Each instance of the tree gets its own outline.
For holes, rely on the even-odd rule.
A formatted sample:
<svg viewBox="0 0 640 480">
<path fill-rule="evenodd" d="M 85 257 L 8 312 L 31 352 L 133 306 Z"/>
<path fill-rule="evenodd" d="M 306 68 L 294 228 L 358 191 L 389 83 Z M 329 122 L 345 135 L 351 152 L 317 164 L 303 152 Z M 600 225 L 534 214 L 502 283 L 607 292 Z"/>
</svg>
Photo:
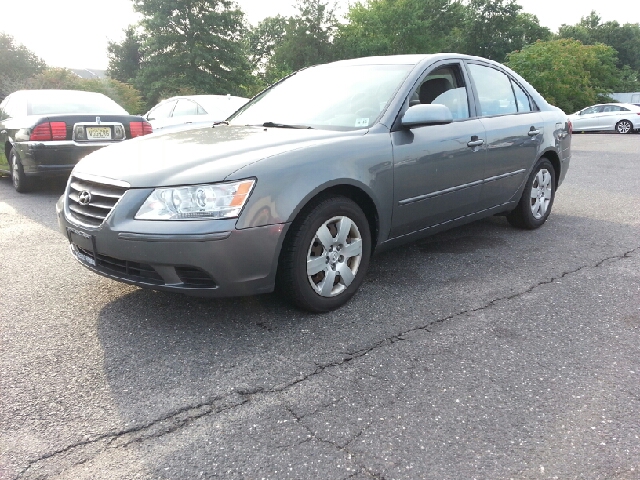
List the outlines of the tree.
<svg viewBox="0 0 640 480">
<path fill-rule="evenodd" d="M 503 62 L 509 52 L 522 49 L 522 47 L 538 40 L 548 40 L 551 36 L 550 30 L 545 27 L 541 27 L 536 16 L 521 12 L 522 8 L 515 0 L 469 0 L 464 27 L 463 53 L 476 55 Z"/>
<path fill-rule="evenodd" d="M 433 53 L 443 51 L 460 51 L 461 26 L 463 22 L 465 7 L 459 0 L 369 0 L 364 3 L 356 3 L 350 7 L 346 17 L 349 23 L 338 26 L 335 43 L 337 54 L 340 58 L 351 58 L 363 56 L 417 53 Z"/>
<path fill-rule="evenodd" d="M 623 80 L 623 73 L 616 68 L 616 52 L 612 47 L 601 44 L 585 45 L 579 41 L 571 39 L 559 39 L 545 42 L 540 41 L 509 54 L 507 65 L 524 77 L 540 93 L 550 102 L 568 113 L 600 101 L 606 101 L 608 93 L 614 92 Z"/>
<path fill-rule="evenodd" d="M 273 17 L 267 17 L 256 26 L 249 31 L 247 37 L 247 48 L 249 55 L 249 60 L 254 74 L 259 75 L 263 74 L 269 60 L 273 55 L 276 49 L 281 43 L 285 35 L 288 19 L 280 15 Z"/>
<path fill-rule="evenodd" d="M 27 79 L 43 70 L 46 66 L 45 62 L 24 46 L 15 42 L 12 36 L 0 32 L 0 99 L 16 90 L 23 88 L 24 83 Z"/>
<path fill-rule="evenodd" d="M 119 81 L 129 83 L 133 83 L 140 69 L 142 40 L 140 36 L 136 31 L 136 26 L 130 26 L 124 30 L 125 36 L 123 41 L 119 43 L 115 42 L 109 42 L 107 47 L 109 63 L 107 71 L 108 76 Z"/>
<path fill-rule="evenodd" d="M 626 65 L 640 74 L 640 23 L 633 24 L 629 23 L 622 25 L 615 21 L 603 23 L 601 17 L 593 10 L 588 17 L 581 17 L 581 21 L 575 25 L 569 25 L 563 24 L 559 29 L 559 36 L 562 38 L 572 38 L 580 41 L 584 44 L 591 45 L 598 43 L 603 43 L 612 47 L 618 52 L 618 59 L 617 64 L 618 68 L 622 68 Z"/>
<path fill-rule="evenodd" d="M 244 15 L 237 5 L 228 0 L 134 0 L 134 9 L 144 16 L 140 23 L 145 33 L 142 44 L 140 69 L 134 83 L 144 94 L 150 104 L 157 102 L 161 96 L 183 93 L 226 94 L 244 95 L 252 81 L 244 40 Z"/>
<path fill-rule="evenodd" d="M 332 38 L 337 21 L 334 10 L 321 0 L 297 0 L 298 15 L 288 18 L 285 25 L 284 35 L 267 63 L 264 77 L 267 83 L 272 83 L 287 74 L 307 66 L 327 62 L 333 60 Z"/>
</svg>

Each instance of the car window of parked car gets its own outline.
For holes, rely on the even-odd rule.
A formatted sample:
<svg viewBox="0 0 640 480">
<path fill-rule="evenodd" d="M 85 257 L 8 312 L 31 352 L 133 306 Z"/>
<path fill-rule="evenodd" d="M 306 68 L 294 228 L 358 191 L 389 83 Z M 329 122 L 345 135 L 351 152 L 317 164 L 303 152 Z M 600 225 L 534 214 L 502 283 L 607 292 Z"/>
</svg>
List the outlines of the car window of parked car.
<svg viewBox="0 0 640 480">
<path fill-rule="evenodd" d="M 524 90 L 516 83 L 511 78 L 511 81 L 516 100 L 516 104 L 518 112 L 529 112 L 533 111 L 530 100 L 528 96 Z"/>
<path fill-rule="evenodd" d="M 631 111 L 627 108 L 623 107 L 618 107 L 619 109 L 619 111 Z"/>
<path fill-rule="evenodd" d="M 26 104 L 25 100 L 23 96 L 19 94 L 14 94 L 6 98 L 4 103 L 4 107 L 2 107 L 2 113 L 0 113 L 2 119 L 9 118 L 15 118 L 26 115 Z"/>
<path fill-rule="evenodd" d="M 341 130 L 349 130 L 370 127 L 382 113 L 414 65 L 392 64 L 345 65 L 337 63 L 307 68 L 287 78 L 264 92 L 250 102 L 229 119 L 232 124 L 241 125 L 262 125 L 266 123 L 272 124 Z"/>
<path fill-rule="evenodd" d="M 517 113 L 516 99 L 511 84 L 510 78 L 502 72 L 494 68 L 477 64 L 469 64 L 469 70 L 476 87 L 479 99 L 482 116 L 491 116 Z"/>
<path fill-rule="evenodd" d="M 614 105 L 608 105 L 604 107 L 603 112 L 614 112 L 621 111 L 621 107 Z"/>
<path fill-rule="evenodd" d="M 196 103 L 190 100 L 184 99 L 179 99 L 172 113 L 172 117 L 188 116 L 193 115 L 198 115 L 198 107 Z"/>
<path fill-rule="evenodd" d="M 464 84 L 462 73 L 458 65 L 450 65 L 443 67 L 439 67 L 435 70 L 429 73 L 417 87 L 411 95 L 410 106 L 417 104 L 440 104 L 448 107 L 454 120 L 461 119 L 465 119 L 470 117 L 469 110 L 467 90 Z"/>
<path fill-rule="evenodd" d="M 162 103 L 151 110 L 149 112 L 147 115 L 147 120 L 151 120 L 164 119 L 170 116 L 173 109 L 176 104 L 175 100 L 169 101 Z"/>
<path fill-rule="evenodd" d="M 41 90 L 39 91 L 30 91 L 27 100 L 27 115 L 34 115 L 63 114 L 74 114 L 78 113 L 83 114 L 129 114 L 121 106 L 107 96 L 98 93 L 78 91 L 65 91 Z"/>
</svg>

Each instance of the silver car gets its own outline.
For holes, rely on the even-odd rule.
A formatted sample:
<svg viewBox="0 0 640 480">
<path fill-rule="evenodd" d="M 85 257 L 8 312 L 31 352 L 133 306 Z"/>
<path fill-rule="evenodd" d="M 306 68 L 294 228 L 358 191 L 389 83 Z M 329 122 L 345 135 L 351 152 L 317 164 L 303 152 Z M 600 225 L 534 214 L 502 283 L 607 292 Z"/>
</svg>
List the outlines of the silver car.
<svg viewBox="0 0 640 480">
<path fill-rule="evenodd" d="M 569 167 L 571 135 L 567 115 L 549 104 L 522 78 L 497 62 L 463 55 L 440 54 L 377 57 L 348 60 L 304 69 L 265 90 L 231 117 L 227 124 L 155 135 L 104 149 L 85 157 L 72 172 L 66 192 L 56 205 L 61 232 L 68 238 L 73 256 L 87 268 L 106 277 L 147 288 L 204 296 L 250 295 L 273 291 L 276 286 L 301 308 L 322 313 L 347 303 L 362 283 L 372 254 L 448 228 L 501 213 L 515 226 L 532 230 L 544 224 L 550 214 L 555 194 Z"/>
<path fill-rule="evenodd" d="M 633 104 L 617 103 L 609 103 L 590 106 L 569 116 L 574 131 L 615 131 L 622 134 L 627 134 L 640 130 L 640 107 Z"/>
<path fill-rule="evenodd" d="M 191 95 L 189 96 L 175 96 L 161 102 L 152 108 L 144 117 L 152 126 L 155 131 L 171 128 L 182 127 L 189 127 L 207 124 L 211 126 L 214 122 L 223 121 L 249 101 L 248 98 L 226 95 Z"/>
</svg>

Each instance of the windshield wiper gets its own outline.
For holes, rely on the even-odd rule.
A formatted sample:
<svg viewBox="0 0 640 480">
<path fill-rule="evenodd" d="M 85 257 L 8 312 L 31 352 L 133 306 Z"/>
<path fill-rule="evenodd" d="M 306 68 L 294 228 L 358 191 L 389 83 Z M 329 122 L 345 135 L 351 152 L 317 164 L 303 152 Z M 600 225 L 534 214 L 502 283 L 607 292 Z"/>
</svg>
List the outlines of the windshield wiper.
<svg viewBox="0 0 640 480">
<path fill-rule="evenodd" d="M 268 121 L 270 122 L 266 122 L 261 126 L 265 127 L 282 128 L 303 129 L 312 129 L 312 127 L 304 125 L 293 125 L 278 123 L 272 122 Z"/>
<path fill-rule="evenodd" d="M 226 121 L 218 121 L 214 122 L 212 126 L 214 127 L 218 125 L 228 125 L 230 124 Z"/>
</svg>

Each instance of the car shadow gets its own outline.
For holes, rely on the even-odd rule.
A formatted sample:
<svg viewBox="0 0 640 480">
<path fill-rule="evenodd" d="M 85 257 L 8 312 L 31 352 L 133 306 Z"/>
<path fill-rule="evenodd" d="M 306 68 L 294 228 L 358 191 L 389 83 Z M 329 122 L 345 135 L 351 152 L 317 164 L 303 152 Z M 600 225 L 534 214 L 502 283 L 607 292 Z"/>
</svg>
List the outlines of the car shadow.
<svg viewBox="0 0 640 480">
<path fill-rule="evenodd" d="M 292 383 L 329 365 L 342 362 L 402 333 L 419 329 L 459 313 L 486 307 L 501 298 L 528 291 L 535 285 L 600 262 L 615 250 L 621 252 L 630 245 L 637 244 L 636 227 L 575 216 L 555 214 L 544 227 L 532 232 L 511 228 L 503 217 L 493 217 L 445 232 L 374 257 L 362 288 L 347 305 L 333 312 L 316 315 L 297 310 L 276 294 L 222 299 L 206 299 L 139 289 L 135 289 L 107 304 L 98 314 L 98 337 L 104 352 L 104 370 L 111 392 L 123 419 L 142 423 L 189 406 L 197 406 L 233 392 L 272 390 Z"/>
</svg>

